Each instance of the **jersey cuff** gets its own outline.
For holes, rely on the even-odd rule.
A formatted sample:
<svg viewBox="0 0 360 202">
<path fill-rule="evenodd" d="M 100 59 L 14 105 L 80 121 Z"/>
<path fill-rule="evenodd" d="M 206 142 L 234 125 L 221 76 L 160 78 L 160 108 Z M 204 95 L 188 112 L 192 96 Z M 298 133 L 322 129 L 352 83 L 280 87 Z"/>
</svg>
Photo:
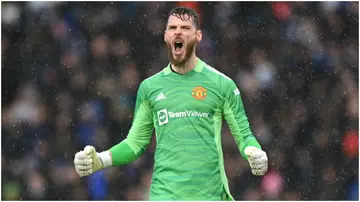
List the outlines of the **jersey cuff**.
<svg viewBox="0 0 360 202">
<path fill-rule="evenodd" d="M 245 160 L 249 160 L 248 159 L 247 155 L 245 155 L 244 151 L 246 147 L 251 146 L 253 146 L 257 148 L 262 150 L 261 146 L 258 142 L 255 137 L 250 137 L 252 138 L 248 138 L 242 145 L 240 149 L 240 152 L 242 156 Z"/>
</svg>

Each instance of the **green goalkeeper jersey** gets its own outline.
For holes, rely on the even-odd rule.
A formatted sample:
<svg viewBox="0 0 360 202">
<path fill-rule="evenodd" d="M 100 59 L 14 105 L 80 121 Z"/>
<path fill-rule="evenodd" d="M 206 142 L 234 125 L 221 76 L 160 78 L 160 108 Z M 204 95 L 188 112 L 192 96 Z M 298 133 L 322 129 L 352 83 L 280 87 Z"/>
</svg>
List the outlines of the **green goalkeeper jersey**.
<svg viewBox="0 0 360 202">
<path fill-rule="evenodd" d="M 243 106 L 239 90 L 234 82 L 226 76 L 199 59 L 194 69 L 182 75 L 172 71 L 170 64 L 159 73 L 143 81 L 140 85 L 138 92 L 133 123 L 128 136 L 124 141 L 134 153 L 137 159 L 145 150 L 150 141 L 153 130 L 155 127 L 156 141 L 156 147 L 154 161 L 154 168 L 150 193 L 150 200 L 233 200 L 229 190 L 228 182 L 225 172 L 221 141 L 221 131 L 223 116 L 226 121 L 242 155 L 245 159 L 244 148 L 249 145 L 261 148 L 252 133 Z"/>
</svg>

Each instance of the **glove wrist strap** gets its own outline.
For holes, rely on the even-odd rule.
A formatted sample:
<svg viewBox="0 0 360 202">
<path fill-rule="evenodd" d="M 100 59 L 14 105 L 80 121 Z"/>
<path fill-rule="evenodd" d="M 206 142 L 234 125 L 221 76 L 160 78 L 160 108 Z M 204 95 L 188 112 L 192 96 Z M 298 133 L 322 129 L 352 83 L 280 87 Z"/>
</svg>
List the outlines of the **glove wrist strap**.
<svg viewBox="0 0 360 202">
<path fill-rule="evenodd" d="M 98 153 L 98 156 L 103 166 L 103 168 L 107 168 L 112 166 L 112 159 L 108 151 L 104 151 L 100 153 Z"/>
</svg>

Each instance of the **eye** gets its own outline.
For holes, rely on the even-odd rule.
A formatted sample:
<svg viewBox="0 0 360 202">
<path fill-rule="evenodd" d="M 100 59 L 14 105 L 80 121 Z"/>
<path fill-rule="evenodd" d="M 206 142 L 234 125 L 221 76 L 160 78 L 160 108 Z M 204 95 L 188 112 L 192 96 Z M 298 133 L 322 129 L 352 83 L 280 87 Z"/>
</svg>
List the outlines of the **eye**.
<svg viewBox="0 0 360 202">
<path fill-rule="evenodd" d="M 169 30 L 173 30 L 176 29 L 176 26 L 169 26 L 168 28 Z"/>
<path fill-rule="evenodd" d="M 182 26 L 182 29 L 189 30 L 191 28 L 188 26 Z"/>
</svg>

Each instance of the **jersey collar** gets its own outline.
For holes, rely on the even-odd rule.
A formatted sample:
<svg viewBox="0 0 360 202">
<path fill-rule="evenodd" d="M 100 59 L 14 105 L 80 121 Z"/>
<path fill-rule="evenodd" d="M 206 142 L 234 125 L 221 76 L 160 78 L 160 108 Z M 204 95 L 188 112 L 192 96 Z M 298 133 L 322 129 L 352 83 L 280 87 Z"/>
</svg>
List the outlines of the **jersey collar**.
<svg viewBox="0 0 360 202">
<path fill-rule="evenodd" d="M 204 62 L 199 58 L 198 59 L 197 64 L 196 64 L 194 69 L 189 72 L 188 72 L 185 74 L 183 75 L 187 75 L 190 74 L 194 72 L 201 72 L 204 66 Z M 170 62 L 167 66 L 167 67 L 164 68 L 164 75 L 168 75 L 172 73 L 177 74 L 173 72 L 172 71 L 170 67 L 171 63 Z M 184 76 L 180 74 L 178 74 L 181 76 Z"/>
</svg>

